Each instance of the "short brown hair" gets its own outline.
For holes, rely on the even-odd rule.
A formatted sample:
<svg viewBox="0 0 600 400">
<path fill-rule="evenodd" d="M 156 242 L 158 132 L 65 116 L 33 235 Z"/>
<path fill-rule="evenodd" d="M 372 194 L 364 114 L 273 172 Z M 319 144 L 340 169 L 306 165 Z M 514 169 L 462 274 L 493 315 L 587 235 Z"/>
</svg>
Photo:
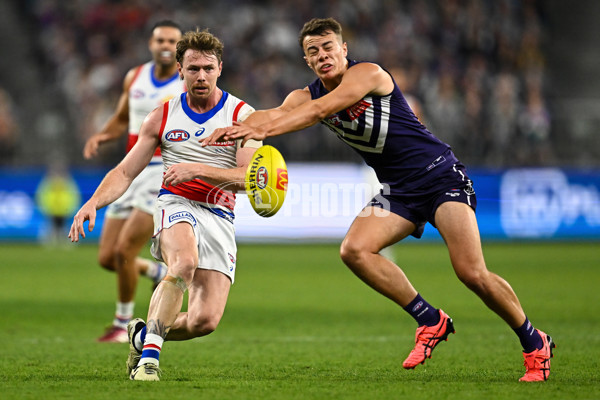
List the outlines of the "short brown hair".
<svg viewBox="0 0 600 400">
<path fill-rule="evenodd" d="M 342 38 L 342 28 L 339 22 L 333 18 L 329 18 L 314 18 L 309 21 L 305 23 L 300 33 L 298 38 L 300 46 L 303 48 L 303 41 L 306 36 L 318 35 L 323 36 L 327 34 L 328 32 L 332 32 Z"/>
<path fill-rule="evenodd" d="M 184 54 L 189 49 L 200 51 L 206 53 L 215 55 L 219 63 L 222 61 L 223 50 L 224 46 L 220 39 L 208 32 L 208 28 L 202 31 L 196 28 L 196 31 L 187 31 L 176 44 L 176 61 L 182 64 Z"/>
</svg>

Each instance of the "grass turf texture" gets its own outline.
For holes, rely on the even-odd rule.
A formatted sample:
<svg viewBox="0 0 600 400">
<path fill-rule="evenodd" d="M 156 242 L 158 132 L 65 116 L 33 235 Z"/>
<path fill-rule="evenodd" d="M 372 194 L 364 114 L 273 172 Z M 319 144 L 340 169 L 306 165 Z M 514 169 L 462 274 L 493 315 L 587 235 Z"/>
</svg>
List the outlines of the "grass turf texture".
<svg viewBox="0 0 600 400">
<path fill-rule="evenodd" d="M 552 335 L 557 344 L 550 381 L 540 384 L 517 383 L 524 370 L 518 340 L 512 331 L 455 278 L 443 244 L 406 244 L 394 247 L 396 259 L 424 297 L 453 316 L 457 333 L 435 350 L 433 359 L 409 372 L 400 366 L 413 344 L 416 325 L 407 314 L 363 284 L 342 265 L 334 245 L 309 246 L 242 245 L 239 250 L 237 276 L 222 323 L 213 335 L 187 342 L 166 342 L 161 356 L 162 382 L 130 382 L 125 375 L 126 344 L 103 344 L 94 342 L 114 312 L 115 277 L 96 266 L 96 246 L 82 245 L 59 249 L 22 245 L 0 247 L 0 312 L 0 397 L 8 399 L 119 399 L 123 398 L 170 399 L 423 399 L 595 399 L 600 398 L 599 364 L 600 346 L 600 305 L 598 291 L 600 280 L 600 250 L 595 243 L 489 244 L 484 248 L 489 268 L 510 281 L 534 324 Z M 143 279 L 138 287 L 136 315 L 145 318 L 150 292 L 150 281 Z"/>
</svg>

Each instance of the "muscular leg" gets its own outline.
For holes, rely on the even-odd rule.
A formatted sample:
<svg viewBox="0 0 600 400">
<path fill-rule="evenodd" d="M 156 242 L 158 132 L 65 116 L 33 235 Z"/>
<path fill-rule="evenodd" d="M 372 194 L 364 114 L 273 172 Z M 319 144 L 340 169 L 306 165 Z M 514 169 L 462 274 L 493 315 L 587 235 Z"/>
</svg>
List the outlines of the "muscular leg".
<svg viewBox="0 0 600 400">
<path fill-rule="evenodd" d="M 192 284 L 189 288 L 188 311 L 179 313 L 172 327 L 167 336 L 167 340 L 186 340 L 207 335 L 213 332 L 219 323 L 224 312 L 231 284 L 230 280 L 227 276 L 220 272 L 212 270 L 196 269 Z"/>
<path fill-rule="evenodd" d="M 144 272 L 147 268 L 148 260 L 137 257 L 141 250 L 146 244 L 151 237 L 153 232 L 153 216 L 135 208 L 122 226 L 117 241 L 113 246 L 116 268 L 118 275 L 118 283 L 119 301 L 124 303 L 133 301 L 138 280 L 139 274 Z"/>
<path fill-rule="evenodd" d="M 389 260 L 379 254 L 380 250 L 403 239 L 415 230 L 414 224 L 401 216 L 387 212 L 382 217 L 382 210 L 368 206 L 355 219 L 341 245 L 340 254 L 343 261 L 357 276 L 375 290 L 403 307 L 409 304 L 416 297 L 417 292 L 399 267 Z"/>
<path fill-rule="evenodd" d="M 149 308 L 147 323 L 147 334 L 155 334 L 165 338 L 181 310 L 185 288 L 189 288 L 192 283 L 198 262 L 197 242 L 191 226 L 187 223 L 182 222 L 162 231 L 160 241 L 161 251 L 168 268 L 167 276 L 160 283 L 152 296 Z"/>
<path fill-rule="evenodd" d="M 482 299 L 486 305 L 508 323 L 513 329 L 522 325 L 526 318 L 518 299 L 510 285 L 503 279 L 497 275 L 487 270 L 482 251 L 479 233 L 474 211 L 466 204 L 455 202 L 446 202 L 439 206 L 435 215 L 435 221 L 439 231 L 447 245 L 453 267 L 459 279 Z"/>
</svg>

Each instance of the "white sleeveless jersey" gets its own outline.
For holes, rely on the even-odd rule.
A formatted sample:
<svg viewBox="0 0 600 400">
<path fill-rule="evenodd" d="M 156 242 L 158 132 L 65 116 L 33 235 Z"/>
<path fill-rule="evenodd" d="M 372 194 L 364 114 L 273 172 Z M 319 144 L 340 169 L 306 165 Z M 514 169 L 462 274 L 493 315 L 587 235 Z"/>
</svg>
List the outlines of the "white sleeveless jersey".
<svg viewBox="0 0 600 400">
<path fill-rule="evenodd" d="M 236 154 L 241 145 L 241 140 L 218 143 L 211 146 L 201 147 L 201 141 L 216 129 L 231 126 L 234 121 L 242 121 L 255 110 L 243 101 L 224 91 L 222 97 L 214 108 L 205 113 L 197 113 L 190 109 L 186 100 L 187 93 L 184 93 L 163 105 L 163 117 L 159 135 L 165 172 L 172 165 L 179 163 L 200 163 L 219 168 L 237 168 Z M 235 195 L 230 191 L 221 189 L 199 179 L 168 187 L 162 186 L 160 194 L 171 193 L 193 200 L 213 205 L 222 206 L 232 210 L 235 204 Z M 261 142 L 249 141 L 245 147 L 260 147 Z"/>
<path fill-rule="evenodd" d="M 134 78 L 129 89 L 129 135 L 127 149 L 128 152 L 137 141 L 140 128 L 145 118 L 151 111 L 176 97 L 183 92 L 185 87 L 177 72 L 173 76 L 161 81 L 157 80 L 154 75 L 155 63 L 151 61 L 137 67 Z M 158 148 L 152 161 L 153 162 L 161 161 L 160 156 L 160 149 Z"/>
</svg>

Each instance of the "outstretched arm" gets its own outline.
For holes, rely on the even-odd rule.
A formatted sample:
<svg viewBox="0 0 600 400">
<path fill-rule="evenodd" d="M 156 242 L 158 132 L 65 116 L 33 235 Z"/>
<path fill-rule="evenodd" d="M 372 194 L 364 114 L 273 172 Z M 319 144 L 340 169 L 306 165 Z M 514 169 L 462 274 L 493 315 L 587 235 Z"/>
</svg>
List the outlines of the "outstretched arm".
<svg viewBox="0 0 600 400">
<path fill-rule="evenodd" d="M 290 93 L 279 107 L 265 110 L 258 110 L 254 112 L 242 122 L 244 126 L 257 127 L 286 116 L 289 112 L 304 103 L 311 100 L 310 93 L 306 88 L 296 90 Z M 234 122 L 234 126 L 216 129 L 212 134 L 203 140 L 202 145 L 205 146 L 221 141 L 232 140 L 223 138 L 232 133 L 234 127 L 243 125 L 238 122 Z M 264 139 L 260 132 L 249 131 L 247 136 L 239 135 L 235 138 L 245 137 L 242 143 L 243 146 L 250 139 L 261 141 Z"/>
<path fill-rule="evenodd" d="M 333 90 L 323 97 L 312 100 L 308 88 L 292 92 L 280 108 L 287 112 L 273 120 L 262 123 L 258 126 L 251 126 L 245 123 L 237 123 L 233 126 L 217 133 L 215 137 L 211 136 L 204 141 L 203 145 L 219 140 L 232 140 L 244 137 L 244 143 L 249 139 L 263 140 L 266 138 L 300 130 L 308 127 L 339 111 L 347 108 L 355 104 L 368 94 L 386 95 L 392 92 L 394 85 L 390 75 L 377 65 L 370 63 L 360 63 L 350 68 L 345 72 L 340 84 Z M 282 109 L 288 100 L 295 106 L 290 109 Z"/>
<path fill-rule="evenodd" d="M 118 199 L 127 189 L 133 181 L 150 161 L 158 144 L 158 134 L 162 117 L 162 108 L 158 108 L 151 112 L 146 118 L 140 130 L 139 139 L 130 151 L 121 162 L 106 175 L 92 196 L 81 208 L 75 216 L 68 236 L 72 242 L 78 242 L 80 234 L 85 239 L 85 232 L 83 227 L 84 221 L 89 221 L 88 229 L 91 233 L 95 225 L 96 211 Z"/>
</svg>

